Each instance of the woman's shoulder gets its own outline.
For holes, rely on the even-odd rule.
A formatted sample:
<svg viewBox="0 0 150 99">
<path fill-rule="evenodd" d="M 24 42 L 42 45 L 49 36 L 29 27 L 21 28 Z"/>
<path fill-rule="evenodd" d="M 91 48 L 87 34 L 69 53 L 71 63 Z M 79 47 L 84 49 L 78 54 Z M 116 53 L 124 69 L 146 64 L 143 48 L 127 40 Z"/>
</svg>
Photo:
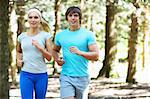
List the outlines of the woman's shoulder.
<svg viewBox="0 0 150 99">
<path fill-rule="evenodd" d="M 19 34 L 18 37 L 24 37 L 26 34 L 26 32 L 23 32 Z"/>
<path fill-rule="evenodd" d="M 53 35 L 49 32 L 41 31 L 41 33 L 39 34 L 44 35 Z"/>
<path fill-rule="evenodd" d="M 40 33 L 41 35 L 46 34 L 44 35 L 48 34 L 52 34 L 50 32 L 42 31 Z"/>
<path fill-rule="evenodd" d="M 20 41 L 24 38 L 26 38 L 26 34 L 27 33 L 23 32 L 19 34 L 17 38 L 18 38 L 18 41 Z"/>
<path fill-rule="evenodd" d="M 42 31 L 40 32 L 40 36 L 42 36 L 48 38 L 46 37 L 51 38 L 52 36 L 52 34 L 48 32 Z"/>
</svg>

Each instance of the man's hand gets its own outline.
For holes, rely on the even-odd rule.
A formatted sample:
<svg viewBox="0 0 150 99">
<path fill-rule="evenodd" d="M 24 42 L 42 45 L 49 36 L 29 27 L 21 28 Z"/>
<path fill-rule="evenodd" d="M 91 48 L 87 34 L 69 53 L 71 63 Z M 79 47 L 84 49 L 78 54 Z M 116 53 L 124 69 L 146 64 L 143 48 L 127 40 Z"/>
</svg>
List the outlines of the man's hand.
<svg viewBox="0 0 150 99">
<path fill-rule="evenodd" d="M 81 51 L 75 46 L 71 46 L 73 47 L 70 47 L 70 52 L 80 55 Z"/>
<path fill-rule="evenodd" d="M 56 61 L 59 66 L 62 66 L 65 62 L 62 57 L 59 57 Z"/>
</svg>

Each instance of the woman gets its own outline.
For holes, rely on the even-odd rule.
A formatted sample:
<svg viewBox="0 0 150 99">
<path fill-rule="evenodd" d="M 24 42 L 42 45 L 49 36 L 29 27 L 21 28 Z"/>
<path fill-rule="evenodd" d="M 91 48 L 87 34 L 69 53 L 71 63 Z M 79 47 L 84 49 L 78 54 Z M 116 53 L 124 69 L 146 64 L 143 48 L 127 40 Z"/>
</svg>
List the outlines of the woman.
<svg viewBox="0 0 150 99">
<path fill-rule="evenodd" d="M 43 19 L 40 11 L 36 8 L 33 8 L 28 11 L 28 20 L 30 27 L 28 31 L 26 32 L 21 33 L 18 37 L 17 52 L 17 65 L 22 67 L 20 74 L 20 86 L 22 99 L 33 99 L 33 96 L 35 96 L 35 99 L 45 99 L 46 92 L 47 90 L 48 80 L 47 69 L 46 64 L 44 59 L 47 59 L 49 62 L 51 59 L 51 38 L 52 36 L 48 33 L 50 29 L 48 26 L 48 24 Z M 33 94 L 34 92 L 35 94 L 35 95 Z"/>
</svg>

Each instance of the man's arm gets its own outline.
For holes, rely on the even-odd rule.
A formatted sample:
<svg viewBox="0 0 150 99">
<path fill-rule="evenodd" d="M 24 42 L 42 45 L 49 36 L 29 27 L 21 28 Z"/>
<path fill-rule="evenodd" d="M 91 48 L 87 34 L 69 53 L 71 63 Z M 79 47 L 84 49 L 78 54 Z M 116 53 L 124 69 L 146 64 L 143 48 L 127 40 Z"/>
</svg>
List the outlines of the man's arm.
<svg viewBox="0 0 150 99">
<path fill-rule="evenodd" d="M 79 55 L 84 57 L 85 58 L 89 60 L 96 61 L 98 60 L 99 56 L 99 52 L 97 44 L 92 44 L 88 46 L 89 50 L 89 52 L 82 51 L 78 49 L 78 48 L 74 46 L 70 48 L 70 50 L 71 52 Z"/>
<path fill-rule="evenodd" d="M 57 63 L 57 64 L 61 66 L 66 62 L 62 59 L 64 58 L 59 57 L 59 54 L 61 47 L 54 44 L 53 48 L 52 55 L 54 59 Z"/>
</svg>

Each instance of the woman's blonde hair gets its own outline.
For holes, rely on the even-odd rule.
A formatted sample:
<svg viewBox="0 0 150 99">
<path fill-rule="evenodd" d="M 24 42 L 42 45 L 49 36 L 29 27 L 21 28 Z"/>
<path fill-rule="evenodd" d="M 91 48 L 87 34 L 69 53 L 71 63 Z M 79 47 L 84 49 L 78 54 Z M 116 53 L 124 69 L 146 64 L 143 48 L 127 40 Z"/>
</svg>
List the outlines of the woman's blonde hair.
<svg viewBox="0 0 150 99">
<path fill-rule="evenodd" d="M 51 30 L 50 31 L 50 26 L 49 26 L 47 21 L 42 17 L 41 20 L 41 29 L 46 32 L 50 32 Z"/>
<path fill-rule="evenodd" d="M 40 25 L 41 30 L 46 32 L 50 32 L 50 26 L 49 26 L 47 21 L 42 17 L 41 11 L 37 8 L 33 7 L 35 8 L 31 8 L 28 12 L 28 16 L 31 12 L 38 12 L 36 13 L 40 16 L 41 20 L 41 27 Z"/>
</svg>

